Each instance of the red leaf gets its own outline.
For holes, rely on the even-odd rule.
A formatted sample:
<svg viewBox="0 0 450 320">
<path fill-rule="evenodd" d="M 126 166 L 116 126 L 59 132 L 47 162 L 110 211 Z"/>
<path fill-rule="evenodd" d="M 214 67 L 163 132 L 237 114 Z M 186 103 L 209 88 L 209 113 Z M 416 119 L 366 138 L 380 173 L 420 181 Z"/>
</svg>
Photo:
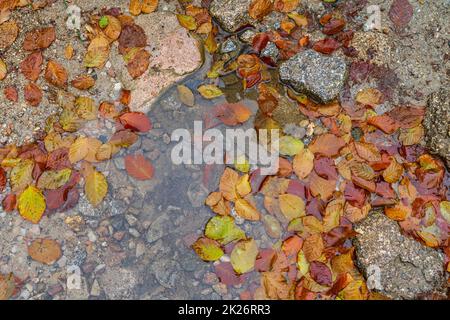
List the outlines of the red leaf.
<svg viewBox="0 0 450 320">
<path fill-rule="evenodd" d="M 56 170 L 60 170 L 65 168 L 69 168 L 72 166 L 68 158 L 68 149 L 66 148 L 59 148 L 49 153 L 47 161 L 47 168 L 49 169 Z"/>
<path fill-rule="evenodd" d="M 138 154 L 136 155 L 129 155 L 125 157 L 125 167 L 128 174 L 134 178 L 138 180 L 149 180 L 153 177 L 154 169 L 151 163 L 147 160 L 146 160 L 144 156 Z"/>
<path fill-rule="evenodd" d="M 42 92 L 40 88 L 35 84 L 33 83 L 29 83 L 24 89 L 24 97 L 27 102 L 32 106 L 38 106 L 40 103 L 42 99 Z"/>
<path fill-rule="evenodd" d="M 389 116 L 387 115 L 381 115 L 379 116 L 375 116 L 368 119 L 367 122 L 368 124 L 373 126 L 379 129 L 385 133 L 390 134 L 394 133 L 399 127 L 399 126 L 396 121 Z"/>
<path fill-rule="evenodd" d="M 55 27 L 46 27 L 48 28 L 36 29 L 31 31 L 26 34 L 23 45 L 24 50 L 33 51 L 39 49 L 44 49 L 50 46 L 56 38 Z"/>
<path fill-rule="evenodd" d="M 327 179 L 336 180 L 337 180 L 338 176 L 338 175 L 334 162 L 331 158 L 326 157 L 322 157 L 315 160 L 314 161 L 314 169 L 317 174 L 323 178 Z"/>
<path fill-rule="evenodd" d="M 216 106 L 214 109 L 214 113 L 217 118 L 226 125 L 231 126 L 235 126 L 239 124 L 243 123 L 248 120 L 252 113 L 250 109 L 244 105 L 240 103 L 227 103 Z"/>
<path fill-rule="evenodd" d="M 390 184 L 384 181 L 380 181 L 380 182 L 376 184 L 376 188 L 375 193 L 382 197 L 387 198 L 393 198 L 395 197 L 395 193 Z"/>
<path fill-rule="evenodd" d="M 334 39 L 332 38 L 325 38 L 327 39 L 320 40 L 314 43 L 313 48 L 316 51 L 325 54 L 330 54 L 340 47 L 340 43 Z"/>
<path fill-rule="evenodd" d="M 31 81 L 36 81 L 38 78 L 41 71 L 41 67 L 43 62 L 43 57 L 41 52 L 34 52 L 29 55 L 21 62 L 20 66 L 20 70 L 25 77 L 26 78 Z"/>
<path fill-rule="evenodd" d="M 3 210 L 6 212 L 11 212 L 15 210 L 16 206 L 16 195 L 14 194 L 9 194 L 3 199 L 2 204 Z"/>
<path fill-rule="evenodd" d="M 355 206 L 361 208 L 364 204 L 366 197 L 366 192 L 362 189 L 357 187 L 351 182 L 347 182 L 345 187 L 344 196 L 347 201 L 353 206 Z"/>
<path fill-rule="evenodd" d="M 264 49 L 269 41 L 269 37 L 267 33 L 258 33 L 253 39 L 252 45 L 254 50 L 259 53 Z"/>
<path fill-rule="evenodd" d="M 410 21 L 413 15 L 413 7 L 409 2 L 408 0 L 394 0 L 389 11 L 389 17 L 392 22 L 398 27 L 400 28 L 404 28 Z"/>
<path fill-rule="evenodd" d="M 258 256 L 255 262 L 255 270 L 258 272 L 263 272 L 270 271 L 274 261 L 276 255 L 276 251 L 275 250 L 270 248 L 265 248 L 267 249 L 261 249 L 258 254 Z"/>
<path fill-rule="evenodd" d="M 144 113 L 136 112 L 129 112 L 121 115 L 119 118 L 120 123 L 127 129 L 130 129 L 135 131 L 144 132 L 148 132 L 151 128 L 152 127 L 151 123 L 149 119 Z"/>
<path fill-rule="evenodd" d="M 0 193 L 3 192 L 4 189 L 6 185 L 7 180 L 6 175 L 6 173 L 3 168 L 0 167 Z"/>
<path fill-rule="evenodd" d="M 330 270 L 327 265 L 321 262 L 317 261 L 313 261 L 310 265 L 310 272 L 311 276 L 315 282 L 316 281 L 319 284 L 326 286 L 331 286 L 332 284 L 332 275 Z"/>
<path fill-rule="evenodd" d="M 13 86 L 9 86 L 5 88 L 4 91 L 5 98 L 9 100 L 10 101 L 14 102 L 18 102 L 18 94 L 17 89 Z"/>
<path fill-rule="evenodd" d="M 240 276 L 236 274 L 230 262 L 223 262 L 218 264 L 215 267 L 215 272 L 218 277 L 222 283 L 226 284 L 227 286 L 231 286 L 238 285 L 245 281 L 246 277 L 247 276 L 243 275 Z"/>
<path fill-rule="evenodd" d="M 338 33 L 344 29 L 346 22 L 344 21 L 346 20 L 333 18 L 334 19 L 332 19 L 326 23 L 322 32 L 327 35 L 333 35 L 337 33 Z"/>
</svg>

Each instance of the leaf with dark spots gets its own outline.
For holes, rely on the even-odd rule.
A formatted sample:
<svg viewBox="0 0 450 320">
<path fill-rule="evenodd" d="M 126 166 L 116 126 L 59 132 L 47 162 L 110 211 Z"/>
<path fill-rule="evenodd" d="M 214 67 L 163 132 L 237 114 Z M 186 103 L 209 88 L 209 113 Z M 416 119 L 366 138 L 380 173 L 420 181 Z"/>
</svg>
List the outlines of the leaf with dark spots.
<svg viewBox="0 0 450 320">
<path fill-rule="evenodd" d="M 131 77 L 134 79 L 138 78 L 146 72 L 150 63 L 149 58 L 150 60 L 150 53 L 146 50 L 142 49 L 138 51 L 128 63 L 127 65 L 127 69 Z"/>
<path fill-rule="evenodd" d="M 244 275 L 237 275 L 233 268 L 232 264 L 228 262 L 222 262 L 216 265 L 215 266 L 215 272 L 217 276 L 220 280 L 223 283 L 228 286 L 233 286 L 238 285 L 244 282 L 247 277 L 244 273 Z"/>
<path fill-rule="evenodd" d="M 340 43 L 334 39 L 332 38 L 325 38 L 327 39 L 320 40 L 314 43 L 313 48 L 316 51 L 325 54 L 330 54 L 340 47 Z"/>
<path fill-rule="evenodd" d="M 312 261 L 310 265 L 310 273 L 313 280 L 322 285 L 327 286 L 331 286 L 332 284 L 332 275 L 331 271 L 326 264 L 323 263 L 318 261 Z"/>
<path fill-rule="evenodd" d="M 408 0 L 394 0 L 389 11 L 389 17 L 396 27 L 401 28 L 402 28 L 406 27 L 412 18 L 413 16 L 413 6 L 410 4 Z"/>
<path fill-rule="evenodd" d="M 346 24 L 345 20 L 341 19 L 333 18 L 325 24 L 323 29 L 322 32 L 327 35 L 333 35 L 338 33 L 343 30 Z"/>
<path fill-rule="evenodd" d="M 66 148 L 59 148 L 49 153 L 47 161 L 47 168 L 53 170 L 60 170 L 66 168 L 70 168 L 72 165 L 70 161 L 69 160 L 68 153 L 68 149 Z"/>
</svg>

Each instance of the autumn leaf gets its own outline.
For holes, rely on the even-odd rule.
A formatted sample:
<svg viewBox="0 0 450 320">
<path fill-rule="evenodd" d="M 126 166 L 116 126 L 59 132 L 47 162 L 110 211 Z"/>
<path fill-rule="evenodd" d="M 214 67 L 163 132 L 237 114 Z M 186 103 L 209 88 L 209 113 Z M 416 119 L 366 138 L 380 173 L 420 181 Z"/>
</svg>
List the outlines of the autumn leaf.
<svg viewBox="0 0 450 320">
<path fill-rule="evenodd" d="M 379 116 L 375 116 L 368 118 L 367 123 L 379 129 L 385 133 L 390 134 L 394 133 L 398 128 L 399 127 L 397 123 L 394 119 L 387 115 L 381 115 Z"/>
<path fill-rule="evenodd" d="M 191 90 L 187 87 L 184 85 L 178 85 L 177 88 L 178 92 L 178 96 L 181 102 L 190 107 L 193 107 L 195 104 L 195 97 Z"/>
<path fill-rule="evenodd" d="M 291 289 L 292 285 L 289 284 L 283 274 L 279 272 L 262 272 L 261 275 L 261 281 L 265 296 L 269 299 L 286 300 L 291 296 Z"/>
<path fill-rule="evenodd" d="M 355 101 L 364 105 L 367 105 L 371 107 L 375 107 L 383 102 L 383 95 L 378 89 L 372 88 L 367 88 L 358 92 L 355 99 Z"/>
<path fill-rule="evenodd" d="M 227 262 L 222 262 L 220 263 L 215 265 L 215 272 L 221 283 L 223 283 L 229 286 L 233 286 L 241 284 L 244 280 L 245 279 L 245 275 L 239 275 L 235 272 L 231 263 Z"/>
<path fill-rule="evenodd" d="M 40 190 L 33 186 L 29 186 L 25 191 L 21 193 L 19 197 L 17 202 L 19 214 L 25 219 L 35 224 L 37 224 L 40 220 L 45 211 L 46 207 L 46 202 L 44 196 Z"/>
<path fill-rule="evenodd" d="M 206 99 L 213 99 L 219 97 L 223 95 L 223 92 L 215 85 L 209 84 L 207 85 L 202 85 L 197 89 L 202 96 L 203 97 Z"/>
<path fill-rule="evenodd" d="M 244 199 L 237 199 L 235 203 L 235 209 L 237 214 L 241 217 L 247 220 L 252 221 L 256 221 L 260 220 L 260 214 L 256 208 L 248 201 Z"/>
<path fill-rule="evenodd" d="M 249 7 L 249 13 L 250 17 L 257 20 L 261 20 L 272 11 L 273 7 L 273 4 L 271 0 L 252 0 Z"/>
<path fill-rule="evenodd" d="M 406 219 L 411 213 L 411 207 L 402 205 L 403 204 L 398 204 L 392 207 L 385 207 L 384 210 L 385 214 L 391 219 L 397 221 L 402 221 Z"/>
<path fill-rule="evenodd" d="M 32 181 L 32 174 L 34 166 L 34 160 L 28 159 L 20 162 L 12 168 L 10 175 L 10 182 L 13 193 L 22 190 L 29 185 Z"/>
<path fill-rule="evenodd" d="M 396 26 L 400 28 L 403 28 L 407 26 L 412 18 L 413 14 L 413 7 L 409 2 L 408 0 L 394 0 L 391 6 L 388 14 L 390 19 L 394 24 Z"/>
<path fill-rule="evenodd" d="M 5 87 L 3 94 L 4 93 L 6 99 L 13 102 L 18 102 L 18 94 L 17 89 L 13 86 L 6 86 L 8 87 Z"/>
<path fill-rule="evenodd" d="M 8 300 L 14 293 L 16 289 L 16 285 L 15 280 L 13 273 L 11 273 L 7 275 L 0 274 L 0 301 L 3 300 Z"/>
<path fill-rule="evenodd" d="M 34 107 L 38 106 L 41 103 L 43 94 L 41 90 L 35 83 L 31 82 L 24 87 L 24 97 L 28 104 Z"/>
<path fill-rule="evenodd" d="M 379 151 L 376 146 L 370 143 L 362 142 L 356 142 L 354 143 L 357 154 L 362 158 L 367 161 L 372 162 L 380 161 L 381 159 L 381 155 Z"/>
<path fill-rule="evenodd" d="M 230 216 L 216 216 L 211 218 L 206 225 L 205 232 L 205 236 L 210 239 L 215 240 L 222 244 L 222 245 L 226 245 L 231 242 L 238 240 L 245 239 L 245 235 L 244 231 L 234 224 L 234 219 Z"/>
<path fill-rule="evenodd" d="M 142 5 L 141 9 L 143 13 L 148 14 L 153 12 L 157 10 L 159 0 L 142 0 Z"/>
<path fill-rule="evenodd" d="M 230 257 L 233 268 L 238 274 L 241 274 L 249 272 L 254 269 L 255 263 L 258 253 L 258 248 L 255 239 L 248 239 L 246 240 L 240 240 L 234 247 Z"/>
<path fill-rule="evenodd" d="M 70 147 L 69 152 L 69 161 L 73 164 L 82 160 L 86 157 L 89 151 L 89 149 L 88 145 L 89 141 L 88 138 L 84 137 L 78 137 L 75 141 Z"/>
<path fill-rule="evenodd" d="M 328 157 L 332 157 L 338 155 L 341 148 L 343 148 L 346 144 L 342 138 L 330 133 L 326 133 L 316 137 L 313 141 L 308 147 L 311 152 L 315 154 L 319 154 Z"/>
<path fill-rule="evenodd" d="M 50 189 L 52 190 L 57 189 L 61 187 L 66 184 L 70 177 L 72 173 L 72 171 L 69 167 L 61 170 L 51 170 L 43 172 L 41 176 L 39 177 L 38 184 L 37 183 L 38 188 L 42 190 L 45 189 Z"/>
<path fill-rule="evenodd" d="M 61 247 L 57 241 L 50 239 L 35 239 L 28 247 L 28 253 L 32 259 L 36 261 L 44 264 L 51 265 L 57 261 L 62 255 Z"/>
<path fill-rule="evenodd" d="M 422 125 L 418 125 L 418 126 L 411 128 L 402 129 L 400 130 L 399 139 L 401 143 L 405 146 L 411 146 L 417 144 L 418 144 L 422 141 L 425 134 L 425 133 L 424 129 Z"/>
<path fill-rule="evenodd" d="M 178 14 L 177 13 L 177 18 L 180 25 L 186 29 L 192 31 L 196 30 L 197 28 L 197 23 L 194 17 L 188 15 Z"/>
<path fill-rule="evenodd" d="M 1 59 L 0 60 L 0 80 L 2 80 L 6 77 L 7 73 L 7 67 L 5 62 Z"/>
<path fill-rule="evenodd" d="M 252 114 L 251 110 L 246 106 L 240 103 L 225 103 L 227 104 L 222 104 L 215 107 L 214 110 L 215 117 L 217 118 L 226 125 L 231 126 L 235 126 L 245 122 L 249 119 Z"/>
<path fill-rule="evenodd" d="M 71 85 L 76 88 L 80 90 L 86 90 L 92 88 L 95 84 L 95 80 L 92 76 L 84 74 L 83 76 L 83 74 L 76 77 L 76 78 L 71 81 Z"/>
<path fill-rule="evenodd" d="M 219 187 L 219 189 L 222 193 L 224 198 L 230 201 L 234 201 L 237 197 L 237 193 L 236 186 L 239 180 L 239 174 L 235 171 L 229 167 L 225 168 L 224 172 L 220 180 Z"/>
<path fill-rule="evenodd" d="M 105 176 L 101 173 L 97 171 L 93 170 L 85 179 L 85 193 L 90 203 L 95 207 L 101 203 L 105 197 L 108 191 L 108 185 Z"/>
<path fill-rule="evenodd" d="M 6 187 L 7 179 L 6 173 L 4 169 L 0 167 L 0 193 L 2 193 Z"/>
<path fill-rule="evenodd" d="M 107 37 L 100 35 L 92 39 L 88 47 L 86 54 L 84 58 L 83 64 L 85 67 L 96 68 L 102 68 L 108 59 L 110 50 L 109 41 Z"/>
<path fill-rule="evenodd" d="M 128 62 L 127 67 L 127 69 L 131 77 L 134 79 L 138 78 L 146 72 L 150 63 L 150 54 L 147 50 L 143 49 L 139 49 L 133 56 L 132 59 Z"/>
<path fill-rule="evenodd" d="M 394 183 L 398 181 L 401 177 L 403 174 L 404 170 L 402 165 L 398 163 L 394 157 L 393 157 L 391 162 L 389 166 L 383 171 L 382 175 L 384 180 L 389 183 Z"/>
<path fill-rule="evenodd" d="M 66 69 L 57 62 L 54 60 L 49 60 L 48 64 L 47 65 L 44 77 L 45 77 L 46 81 L 53 85 L 61 88 L 65 88 L 67 85 L 68 75 Z"/>
<path fill-rule="evenodd" d="M 215 261 L 221 258 L 224 254 L 223 250 L 221 249 L 220 245 L 217 241 L 211 240 L 212 239 L 202 237 L 197 240 L 192 246 L 194 250 L 199 256 L 202 260 L 207 261 Z"/>
<path fill-rule="evenodd" d="M 26 78 L 31 81 L 36 81 L 38 78 L 41 71 L 41 67 L 43 62 L 43 57 L 41 52 L 34 52 L 27 56 L 20 64 L 20 70 L 21 72 L 25 77 Z"/>
<path fill-rule="evenodd" d="M 312 261 L 310 265 L 310 273 L 313 280 L 319 284 L 322 285 L 331 287 L 332 283 L 332 276 L 331 271 L 326 264 L 323 263 L 318 261 Z"/>
<path fill-rule="evenodd" d="M 279 196 L 279 201 L 280 209 L 282 213 L 286 218 L 289 222 L 290 221 L 294 219 L 305 215 L 305 202 L 300 197 L 290 194 L 284 194 Z"/>
<path fill-rule="evenodd" d="M 307 260 L 310 262 L 317 260 L 320 258 L 324 249 L 324 245 L 321 234 L 313 234 L 308 237 L 305 240 L 303 244 L 303 251 Z"/>
<path fill-rule="evenodd" d="M 151 128 L 152 126 L 150 120 L 144 113 L 138 112 L 128 112 L 123 114 L 119 117 L 119 121 L 123 124 L 126 129 L 130 129 L 135 131 L 144 132 L 142 133 L 148 132 Z"/>
<path fill-rule="evenodd" d="M 315 42 L 312 48 L 316 51 L 325 54 L 330 54 L 340 47 L 340 43 L 334 39 L 332 38 L 326 38 L 322 40 L 320 40 Z"/>
<path fill-rule="evenodd" d="M 346 22 L 344 19 L 336 18 L 331 18 L 324 26 L 322 32 L 327 35 L 334 35 L 340 32 L 345 28 Z"/>
<path fill-rule="evenodd" d="M 142 0 L 130 0 L 129 9 L 130 14 L 137 16 L 141 13 L 142 9 Z"/>
<path fill-rule="evenodd" d="M 275 0 L 274 7 L 275 10 L 277 11 L 286 13 L 295 10 L 298 6 L 300 2 L 300 0 Z"/>
<path fill-rule="evenodd" d="M 138 154 L 134 155 L 128 155 L 124 158 L 125 164 L 125 168 L 128 174 L 134 178 L 138 180 L 149 180 L 153 177 L 154 173 L 154 169 L 151 163 L 142 155 Z"/>
<path fill-rule="evenodd" d="M 19 28 L 16 23 L 15 21 L 9 21 L 4 23 L 0 24 L 0 50 L 4 50 L 11 46 L 13 44 L 17 37 L 19 32 Z"/>
<path fill-rule="evenodd" d="M 298 153 L 295 157 L 293 161 L 293 169 L 295 173 L 300 179 L 304 179 L 310 174 L 313 169 L 314 165 L 314 154 L 307 148 L 308 149 L 304 149 Z"/>
<path fill-rule="evenodd" d="M 328 180 L 323 178 L 318 175 L 313 171 L 309 176 L 309 185 L 312 195 L 317 197 L 317 196 L 321 198 L 322 200 L 326 200 L 330 198 L 334 192 L 336 187 L 336 181 L 334 180 Z"/>
<path fill-rule="evenodd" d="M 294 156 L 301 152 L 303 150 L 304 146 L 303 142 L 301 140 L 288 135 L 284 136 L 282 136 L 279 140 L 279 151 L 281 155 L 290 156 Z"/>
<path fill-rule="evenodd" d="M 25 35 L 23 46 L 24 50 L 29 51 L 33 51 L 35 50 L 48 48 L 53 42 L 56 38 L 55 27 L 47 27 L 45 28 L 32 30 Z"/>
</svg>

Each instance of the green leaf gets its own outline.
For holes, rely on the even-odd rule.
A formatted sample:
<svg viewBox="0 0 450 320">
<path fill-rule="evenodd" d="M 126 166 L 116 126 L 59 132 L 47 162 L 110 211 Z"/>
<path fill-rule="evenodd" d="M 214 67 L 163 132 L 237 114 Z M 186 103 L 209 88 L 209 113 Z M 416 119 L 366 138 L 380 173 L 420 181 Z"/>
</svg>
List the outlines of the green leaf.
<svg viewBox="0 0 450 320">
<path fill-rule="evenodd" d="M 205 233 L 206 237 L 217 241 L 223 245 L 225 245 L 233 241 L 238 240 L 245 239 L 245 234 L 243 230 L 236 226 L 232 217 L 228 216 L 215 216 L 209 220 L 206 226 Z"/>
<path fill-rule="evenodd" d="M 294 156 L 304 149 L 304 145 L 302 141 L 291 136 L 284 136 L 280 138 L 279 143 L 280 154 L 288 156 Z"/>
<path fill-rule="evenodd" d="M 107 27 L 109 23 L 109 20 L 107 16 L 102 16 L 99 21 L 99 27 L 103 29 Z"/>
<path fill-rule="evenodd" d="M 197 240 L 192 246 L 195 251 L 203 261 L 215 261 L 221 258 L 224 254 L 223 250 L 221 249 L 220 245 L 217 241 L 211 240 L 212 239 L 202 237 Z"/>
</svg>

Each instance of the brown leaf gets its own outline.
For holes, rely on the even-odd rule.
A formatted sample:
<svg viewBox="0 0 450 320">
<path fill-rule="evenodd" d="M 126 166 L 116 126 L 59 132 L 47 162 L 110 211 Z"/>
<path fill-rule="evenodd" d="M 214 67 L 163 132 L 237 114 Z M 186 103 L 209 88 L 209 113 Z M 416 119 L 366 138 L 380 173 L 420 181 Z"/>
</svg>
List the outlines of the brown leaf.
<svg viewBox="0 0 450 320">
<path fill-rule="evenodd" d="M 129 155 L 125 157 L 125 168 L 128 174 L 134 178 L 138 180 L 149 180 L 153 177 L 154 173 L 154 169 L 151 163 L 142 155 L 137 154 L 135 155 Z"/>
<path fill-rule="evenodd" d="M 290 12 L 296 9 L 298 6 L 300 2 L 300 0 L 275 0 L 274 7 L 275 10 L 281 12 L 286 12 L 284 13 Z"/>
<path fill-rule="evenodd" d="M 154 12 L 158 8 L 158 4 L 159 0 L 143 0 L 142 3 L 142 12 L 147 14 L 150 13 Z"/>
<path fill-rule="evenodd" d="M 338 33 L 343 30 L 346 24 L 345 20 L 341 19 L 333 18 L 325 24 L 323 29 L 322 32 L 327 35 L 333 35 Z"/>
<path fill-rule="evenodd" d="M 41 52 L 34 52 L 29 55 L 21 62 L 20 66 L 20 70 L 25 77 L 26 78 L 31 81 L 36 81 L 38 78 L 41 71 L 41 67 L 43 62 L 43 57 Z"/>
<path fill-rule="evenodd" d="M 325 54 L 330 54 L 340 47 L 340 43 L 334 39 L 332 38 L 325 38 L 314 43 L 313 48 L 316 51 Z"/>
<path fill-rule="evenodd" d="M 147 71 L 150 61 L 149 62 L 150 57 L 150 53 L 146 50 L 142 49 L 138 51 L 128 63 L 127 65 L 127 69 L 131 77 L 134 79 L 139 77 Z"/>
<path fill-rule="evenodd" d="M 151 128 L 151 123 L 149 119 L 144 113 L 136 112 L 127 112 L 129 113 L 122 114 L 119 118 L 119 120 L 126 129 L 130 129 L 135 131 L 144 132 L 148 132 Z"/>
<path fill-rule="evenodd" d="M 61 257 L 62 253 L 61 248 L 57 241 L 50 239 L 38 239 L 34 240 L 28 248 L 28 252 L 31 258 L 34 260 L 44 264 L 50 265 L 54 263 Z"/>
<path fill-rule="evenodd" d="M 399 127 L 396 121 L 389 116 L 387 115 L 379 115 L 381 116 L 376 116 L 368 118 L 367 123 L 379 129 L 385 133 L 390 134 L 394 133 Z"/>
<path fill-rule="evenodd" d="M 47 27 L 45 28 L 32 30 L 25 35 L 23 46 L 24 50 L 31 51 L 48 48 L 53 42 L 56 38 L 55 27 Z"/>
<path fill-rule="evenodd" d="M 2 80 L 6 78 L 8 69 L 6 64 L 0 57 L 0 80 Z"/>
<path fill-rule="evenodd" d="M 54 60 L 49 60 L 45 73 L 45 79 L 51 84 L 61 88 L 65 88 L 67 85 L 68 75 L 66 69 Z"/>
<path fill-rule="evenodd" d="M 413 15 L 413 7 L 409 2 L 408 0 L 394 0 L 389 11 L 389 17 L 390 19 L 397 27 L 402 28 L 406 27 L 410 21 Z"/>
<path fill-rule="evenodd" d="M 381 159 L 381 155 L 379 151 L 376 146 L 370 143 L 360 142 L 355 142 L 354 144 L 358 155 L 362 158 L 367 161 L 372 162 L 380 161 Z"/>
<path fill-rule="evenodd" d="M 122 31 L 119 38 L 119 48 L 120 52 L 123 52 L 123 49 L 130 48 L 144 48 L 147 44 L 147 37 L 144 30 L 139 26 L 135 24 L 130 24 L 123 26 Z"/>
<path fill-rule="evenodd" d="M 313 196 L 318 197 L 319 197 L 323 200 L 328 200 L 333 194 L 335 190 L 336 186 L 336 181 L 322 178 L 313 171 L 309 176 L 309 187 L 311 192 Z"/>
<path fill-rule="evenodd" d="M 80 75 L 71 81 L 71 85 L 76 88 L 80 90 L 86 90 L 92 88 L 95 84 L 95 80 L 92 76 L 88 75 Z"/>
<path fill-rule="evenodd" d="M 42 92 L 40 88 L 34 83 L 30 82 L 29 84 L 25 86 L 24 91 L 24 97 L 27 102 L 32 106 L 36 106 L 39 105 L 42 99 Z"/>
<path fill-rule="evenodd" d="M 18 35 L 19 29 L 15 21 L 11 21 L 0 24 L 0 50 L 3 50 L 7 48 L 13 44 L 16 39 Z"/>
<path fill-rule="evenodd" d="M 308 238 L 307 237 L 303 243 L 303 251 L 307 260 L 310 262 L 317 260 L 322 256 L 322 253 L 324 249 L 324 245 L 322 237 L 320 233 L 310 235 Z"/>
<path fill-rule="evenodd" d="M 214 113 L 217 118 L 226 125 L 231 126 L 235 126 L 239 124 L 243 123 L 248 120 L 252 113 L 250 109 L 241 103 L 228 103 L 219 105 L 214 108 Z"/>
<path fill-rule="evenodd" d="M 252 0 L 252 1 L 249 7 L 249 14 L 253 19 L 260 20 L 271 12 L 273 8 L 272 1 L 270 0 Z"/>
<path fill-rule="evenodd" d="M 4 91 L 5 98 L 13 102 L 18 102 L 18 94 L 17 89 L 13 86 L 9 86 L 5 88 Z"/>
</svg>

